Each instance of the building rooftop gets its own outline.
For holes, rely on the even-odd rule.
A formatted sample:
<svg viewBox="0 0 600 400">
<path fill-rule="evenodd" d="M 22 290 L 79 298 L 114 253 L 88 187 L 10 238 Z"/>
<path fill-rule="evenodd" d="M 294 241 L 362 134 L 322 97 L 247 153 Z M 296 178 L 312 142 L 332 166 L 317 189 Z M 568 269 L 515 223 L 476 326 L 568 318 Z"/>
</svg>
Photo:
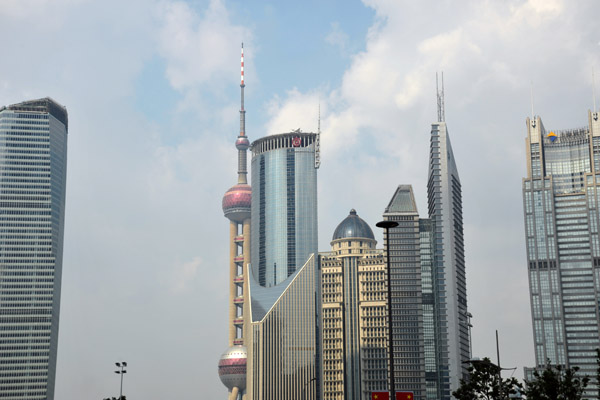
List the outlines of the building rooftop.
<svg viewBox="0 0 600 400">
<path fill-rule="evenodd" d="M 348 238 L 365 238 L 375 240 L 374 235 L 372 230 L 366 222 L 357 215 L 356 210 L 352 209 L 347 217 L 339 224 L 334 232 L 332 240 Z"/>
</svg>

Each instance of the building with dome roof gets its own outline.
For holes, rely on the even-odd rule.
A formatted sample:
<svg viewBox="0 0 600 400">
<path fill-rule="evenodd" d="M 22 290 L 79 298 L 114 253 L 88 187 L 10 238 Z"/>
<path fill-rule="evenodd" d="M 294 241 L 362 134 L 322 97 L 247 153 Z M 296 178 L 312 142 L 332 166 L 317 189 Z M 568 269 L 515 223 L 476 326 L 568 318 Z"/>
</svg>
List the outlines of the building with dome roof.
<svg viewBox="0 0 600 400">
<path fill-rule="evenodd" d="M 336 228 L 331 241 L 332 251 L 328 253 L 320 253 L 321 267 L 322 321 L 322 392 L 324 400 L 349 400 L 370 399 L 372 391 L 383 391 L 388 389 L 388 353 L 386 268 L 383 251 L 375 249 L 376 243 L 373 232 L 367 223 L 352 209 L 349 214 Z"/>
</svg>

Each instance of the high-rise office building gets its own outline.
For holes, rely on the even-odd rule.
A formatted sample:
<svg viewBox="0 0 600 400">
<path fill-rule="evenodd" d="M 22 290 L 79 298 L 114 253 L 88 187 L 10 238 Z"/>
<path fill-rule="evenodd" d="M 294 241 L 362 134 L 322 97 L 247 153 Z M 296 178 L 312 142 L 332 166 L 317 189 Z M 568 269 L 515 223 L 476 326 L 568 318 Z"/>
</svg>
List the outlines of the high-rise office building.
<svg viewBox="0 0 600 400">
<path fill-rule="evenodd" d="M 53 399 L 56 368 L 63 252 L 68 122 L 67 110 L 49 97 L 0 108 L 0 396 L 4 399 Z"/>
<path fill-rule="evenodd" d="M 249 141 L 245 133 L 244 84 L 244 53 L 242 44 L 241 55 L 241 85 L 240 131 L 235 143 L 238 153 L 238 177 L 237 184 L 230 188 L 225 194 L 222 201 L 222 206 L 225 216 L 230 220 L 230 233 L 229 240 L 230 244 L 229 281 L 229 347 L 223 354 L 219 362 L 219 375 L 222 381 L 229 390 L 229 400 L 237 400 L 240 396 L 244 399 L 246 386 L 247 352 L 246 342 L 248 334 L 249 323 L 248 280 L 244 270 L 250 261 L 250 212 L 252 191 L 247 181 L 247 151 L 249 147 Z"/>
<path fill-rule="evenodd" d="M 425 398 L 425 371 L 423 321 L 423 304 L 420 256 L 420 240 L 419 217 L 412 189 L 410 185 L 399 185 L 383 215 L 384 219 L 394 221 L 398 223 L 397 227 L 389 229 L 389 235 L 384 243 L 389 244 L 389 251 L 391 275 L 392 329 L 394 348 L 394 379 L 396 391 L 414 393 L 414 399 L 421 400 Z"/>
<path fill-rule="evenodd" d="M 251 171 L 253 187 L 251 213 L 251 273 L 248 273 L 251 331 L 252 340 L 248 347 L 247 399 L 275 400 L 285 398 L 300 398 L 315 399 L 320 387 L 319 373 L 319 353 L 320 312 L 318 301 L 320 291 L 317 250 L 317 202 L 318 134 L 298 131 L 264 137 L 252 143 Z"/>
<path fill-rule="evenodd" d="M 357 400 L 370 399 L 373 391 L 384 391 L 388 389 L 388 347 L 386 266 L 382 251 L 375 249 L 376 242 L 372 230 L 365 221 L 361 219 L 353 208 L 348 216 L 336 227 L 331 244 L 333 250 L 329 253 L 321 253 L 322 333 L 322 376 L 323 400 Z"/>
<path fill-rule="evenodd" d="M 523 179 L 523 193 L 532 321 L 535 349 L 536 367 L 544 367 L 549 359 L 550 364 L 581 368 L 579 374 L 595 375 L 597 366 L 595 349 L 599 347 L 600 261 L 599 218 L 600 196 L 600 124 L 598 112 L 588 112 L 588 127 L 549 132 L 544 128 L 540 116 L 527 120 L 527 177 Z M 593 383 L 586 394 L 595 397 L 597 388 Z"/>
<path fill-rule="evenodd" d="M 430 143 L 430 152 L 428 182 L 428 199 L 429 217 L 434 228 L 433 255 L 434 269 L 438 278 L 436 295 L 439 315 L 438 326 L 438 337 L 440 358 L 438 368 L 441 386 L 440 400 L 450 399 L 451 393 L 459 387 L 461 379 L 466 379 L 468 375 L 466 360 L 470 360 L 470 315 L 467 309 L 467 298 L 464 250 L 461 185 L 443 112 L 443 88 L 438 100 L 438 122 L 432 124 Z"/>
<path fill-rule="evenodd" d="M 287 279 L 295 270 L 303 265 L 311 254 L 317 254 L 317 198 L 318 134 L 298 131 L 264 137 L 253 142 L 251 148 L 252 154 L 251 169 L 253 188 L 251 215 L 251 262 L 253 275 L 260 285 L 268 287 L 275 286 Z"/>
<path fill-rule="evenodd" d="M 320 381 L 319 376 L 320 366 L 320 312 L 317 301 L 320 292 L 318 256 L 314 253 L 303 265 L 298 268 L 284 281 L 278 285 L 269 287 L 261 286 L 251 276 L 249 294 L 252 303 L 250 313 L 252 342 L 248 346 L 248 366 L 246 396 L 246 400 L 269 400 L 296 399 L 317 400 L 320 389 Z"/>
</svg>

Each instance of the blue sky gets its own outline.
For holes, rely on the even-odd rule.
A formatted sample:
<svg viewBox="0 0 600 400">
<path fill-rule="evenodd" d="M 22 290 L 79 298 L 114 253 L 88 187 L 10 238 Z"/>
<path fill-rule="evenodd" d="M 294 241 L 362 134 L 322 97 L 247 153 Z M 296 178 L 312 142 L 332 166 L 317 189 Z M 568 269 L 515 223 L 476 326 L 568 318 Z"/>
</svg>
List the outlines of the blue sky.
<svg viewBox="0 0 600 400">
<path fill-rule="evenodd" d="M 594 0 L 438 1 L 383 0 L 302 2 L 142 0 L 4 0 L 0 9 L 1 60 L 0 67 L 0 105 L 51 95 L 68 108 L 70 122 L 65 247 L 56 398 L 67 400 L 115 396 L 119 381 L 113 370 L 114 361 L 125 360 L 130 366 L 124 385 L 129 398 L 164 399 L 225 398 L 225 389 L 218 380 L 216 364 L 226 347 L 228 224 L 221 211 L 222 194 L 235 183 L 236 159 L 234 141 L 239 129 L 239 46 L 245 42 L 247 131 L 251 140 L 292 129 L 315 130 L 321 104 L 322 162 L 319 172 L 319 249 L 326 252 L 334 229 L 352 207 L 373 227 L 399 184 L 412 184 L 421 216 L 426 216 L 426 184 L 430 124 L 436 120 L 435 72 L 445 71 L 446 117 L 463 188 L 468 304 L 473 316 L 473 347 L 475 356 L 494 356 L 495 329 L 500 331 L 502 364 L 520 368 L 534 363 L 523 235 L 521 180 L 525 173 L 525 120 L 531 113 L 531 86 L 534 93 L 534 108 L 548 130 L 586 126 L 587 112 L 593 105 L 591 69 L 600 70 L 600 29 L 595 17 L 597 6 Z"/>
</svg>

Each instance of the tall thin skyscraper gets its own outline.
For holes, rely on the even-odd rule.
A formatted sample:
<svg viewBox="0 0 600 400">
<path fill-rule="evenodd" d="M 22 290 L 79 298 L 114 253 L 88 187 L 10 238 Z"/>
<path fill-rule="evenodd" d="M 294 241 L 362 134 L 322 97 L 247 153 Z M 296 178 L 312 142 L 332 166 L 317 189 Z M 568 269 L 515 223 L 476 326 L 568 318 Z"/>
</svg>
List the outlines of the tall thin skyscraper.
<svg viewBox="0 0 600 400">
<path fill-rule="evenodd" d="M 317 156 L 318 134 L 298 131 L 270 136 L 259 139 L 252 143 L 252 172 L 253 191 L 251 213 L 252 222 L 251 233 L 251 256 L 253 276 L 261 286 L 269 287 L 278 285 L 285 280 L 306 262 L 311 254 L 317 254 Z"/>
<path fill-rule="evenodd" d="M 600 197 L 600 124 L 598 112 L 588 112 L 588 127 L 557 131 L 546 131 L 540 118 L 527 119 L 527 177 L 523 179 L 523 192 L 532 320 L 535 347 L 536 367 L 544 367 L 548 359 L 551 364 L 579 367 L 581 374 L 595 375 L 597 366 L 595 349 L 600 347 L 599 335 L 600 263 L 599 217 Z M 596 385 L 592 384 L 586 395 L 596 397 Z"/>
<path fill-rule="evenodd" d="M 0 108 L 0 396 L 4 399 L 53 399 L 56 369 L 63 249 L 67 148 L 68 116 L 65 108 L 48 97 Z"/>
<path fill-rule="evenodd" d="M 467 298 L 464 250 L 461 185 L 445 121 L 443 91 L 438 92 L 438 122 L 433 124 L 431 132 L 428 184 L 428 200 L 429 216 L 434 228 L 434 257 L 435 269 L 439 280 L 437 296 L 439 301 L 439 350 L 441 357 L 439 368 L 442 387 L 441 399 L 449 399 L 452 392 L 460 386 L 460 379 L 466 379 L 468 375 L 466 360 L 470 360 L 469 321 L 470 315 L 467 309 Z"/>
<path fill-rule="evenodd" d="M 397 392 L 413 392 L 415 400 L 424 400 L 425 390 L 425 371 L 423 325 L 423 312 L 421 280 L 420 247 L 419 217 L 412 189 L 410 185 L 399 185 L 383 215 L 384 219 L 397 222 L 398 226 L 389 230 L 389 238 L 383 243 L 389 243 L 389 252 L 391 273 L 392 313 L 392 325 L 394 349 L 394 363 L 395 387 Z"/>
</svg>

